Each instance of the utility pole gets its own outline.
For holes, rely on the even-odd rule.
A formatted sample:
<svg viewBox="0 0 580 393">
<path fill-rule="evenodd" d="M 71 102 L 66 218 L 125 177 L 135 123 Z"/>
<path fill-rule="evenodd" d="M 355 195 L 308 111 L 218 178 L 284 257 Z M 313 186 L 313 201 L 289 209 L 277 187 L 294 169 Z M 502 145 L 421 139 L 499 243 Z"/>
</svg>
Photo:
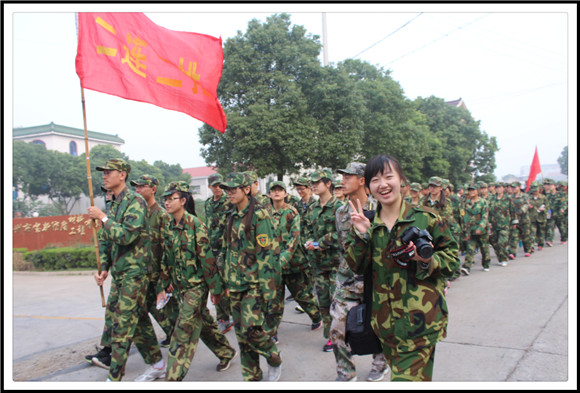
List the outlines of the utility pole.
<svg viewBox="0 0 580 393">
<path fill-rule="evenodd" d="M 326 13 L 322 12 L 322 18 L 323 38 L 323 65 L 326 66 L 328 65 L 328 49 L 327 34 L 326 17 Z"/>
</svg>

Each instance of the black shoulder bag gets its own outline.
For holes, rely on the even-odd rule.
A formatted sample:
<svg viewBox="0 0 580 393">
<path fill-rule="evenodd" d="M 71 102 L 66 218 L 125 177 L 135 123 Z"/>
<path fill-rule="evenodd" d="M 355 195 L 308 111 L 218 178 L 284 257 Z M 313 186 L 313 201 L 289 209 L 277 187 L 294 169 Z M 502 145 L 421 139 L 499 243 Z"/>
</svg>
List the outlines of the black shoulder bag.
<svg viewBox="0 0 580 393">
<path fill-rule="evenodd" d="M 371 318 L 372 292 L 373 288 L 372 277 L 372 259 L 364 274 L 364 288 L 363 303 L 350 309 L 347 315 L 345 340 L 350 346 L 352 354 L 359 355 L 364 355 L 382 353 L 382 349 L 381 342 L 375 334 L 370 322 Z"/>
</svg>

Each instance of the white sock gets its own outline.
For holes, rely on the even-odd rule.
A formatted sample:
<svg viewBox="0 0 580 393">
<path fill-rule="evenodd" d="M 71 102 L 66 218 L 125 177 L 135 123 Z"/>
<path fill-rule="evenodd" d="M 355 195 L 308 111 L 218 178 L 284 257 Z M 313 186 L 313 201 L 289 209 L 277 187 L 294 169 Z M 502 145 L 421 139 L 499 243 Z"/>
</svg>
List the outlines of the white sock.
<svg viewBox="0 0 580 393">
<path fill-rule="evenodd" d="M 164 360 L 162 358 L 161 360 L 153 365 L 153 368 L 158 369 L 163 369 L 165 366 Z"/>
</svg>

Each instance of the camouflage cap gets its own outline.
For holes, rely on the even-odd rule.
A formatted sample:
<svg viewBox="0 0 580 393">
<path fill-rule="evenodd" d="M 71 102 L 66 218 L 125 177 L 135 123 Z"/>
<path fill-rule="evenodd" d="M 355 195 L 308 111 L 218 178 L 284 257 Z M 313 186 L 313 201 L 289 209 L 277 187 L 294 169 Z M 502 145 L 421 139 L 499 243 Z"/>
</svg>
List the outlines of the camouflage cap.
<svg viewBox="0 0 580 393">
<path fill-rule="evenodd" d="M 316 170 L 311 176 L 310 178 L 311 182 L 315 182 L 319 181 L 324 178 L 330 179 L 331 180 L 333 179 L 331 170 L 326 168 L 324 169 Z"/>
<path fill-rule="evenodd" d="M 348 164 L 347 168 L 337 170 L 338 173 L 343 174 L 355 175 L 360 176 L 364 176 L 365 168 L 366 168 L 366 164 L 358 162 L 352 162 Z"/>
<path fill-rule="evenodd" d="M 233 188 L 245 186 L 249 186 L 253 182 L 248 175 L 247 172 L 233 172 L 228 174 L 225 179 L 220 185 L 221 188 Z"/>
<path fill-rule="evenodd" d="M 477 190 L 478 188 L 476 184 L 474 183 L 469 183 L 466 188 L 468 189 L 466 190 Z"/>
<path fill-rule="evenodd" d="M 488 186 L 488 184 L 482 181 L 481 181 L 477 182 L 478 189 L 479 188 L 487 188 Z"/>
<path fill-rule="evenodd" d="M 303 177 L 300 177 L 296 180 L 293 183 L 294 186 L 306 186 L 306 187 L 310 186 L 310 181 L 307 177 L 301 176 Z"/>
<path fill-rule="evenodd" d="M 188 182 L 184 181 L 178 181 L 176 182 L 171 182 L 163 193 L 162 196 L 163 197 L 171 195 L 176 192 L 185 192 L 190 193 L 189 188 L 190 186 Z"/>
<path fill-rule="evenodd" d="M 248 177 L 250 181 L 250 183 L 256 182 L 258 180 L 258 176 L 256 172 L 254 171 L 248 171 L 244 172 Z"/>
<path fill-rule="evenodd" d="M 129 174 L 131 170 L 131 166 L 125 161 L 122 159 L 111 159 L 106 162 L 105 166 L 101 167 L 101 166 L 96 167 L 97 172 L 98 171 L 105 171 L 112 170 L 123 171 Z"/>
<path fill-rule="evenodd" d="M 421 189 L 421 185 L 419 184 L 420 183 L 414 182 L 410 184 L 410 190 L 413 191 L 420 191 Z"/>
<path fill-rule="evenodd" d="M 515 188 L 519 188 L 521 187 L 521 183 L 518 181 L 514 181 L 510 183 L 510 186 Z"/>
<path fill-rule="evenodd" d="M 131 180 L 130 183 L 133 186 L 140 186 L 147 185 L 152 187 L 155 186 L 155 187 L 159 186 L 159 182 L 157 178 L 151 175 L 142 175 L 141 177 L 136 180 Z"/>
<path fill-rule="evenodd" d="M 458 192 L 460 190 L 464 190 L 465 188 L 466 187 L 462 184 L 458 185 L 457 188 Z"/>
<path fill-rule="evenodd" d="M 402 180 L 401 184 L 401 188 L 406 187 L 409 185 L 407 181 L 406 180 Z"/>
<path fill-rule="evenodd" d="M 553 180 L 549 178 L 545 178 L 547 179 L 544 179 L 543 184 L 546 185 L 551 185 L 555 184 Z"/>
<path fill-rule="evenodd" d="M 211 187 L 212 186 L 218 185 L 223 182 L 223 177 L 221 174 L 217 173 L 215 174 L 213 174 L 208 177 L 208 183 Z"/>
<path fill-rule="evenodd" d="M 533 192 L 535 191 L 539 191 L 539 184 L 537 182 L 533 182 L 530 186 L 529 191 Z"/>
<path fill-rule="evenodd" d="M 442 179 L 442 186 L 444 189 L 450 187 L 451 185 L 450 181 L 447 179 Z"/>
<path fill-rule="evenodd" d="M 422 189 L 426 189 L 428 188 L 428 184 L 429 183 L 425 182 L 421 184 L 422 188 Z"/>
<path fill-rule="evenodd" d="M 562 181 L 558 181 L 558 185 L 565 186 L 569 185 L 568 184 L 567 181 L 561 180 Z"/>
<path fill-rule="evenodd" d="M 274 181 L 270 183 L 268 190 L 271 191 L 272 189 L 273 188 L 277 186 L 280 187 L 286 191 L 286 187 L 283 181 Z"/>
<path fill-rule="evenodd" d="M 505 183 L 500 181 L 496 182 L 495 181 L 495 186 L 498 187 L 505 187 Z"/>
<path fill-rule="evenodd" d="M 442 186 L 443 182 L 443 179 L 439 177 L 435 176 L 434 176 L 430 178 L 428 182 L 428 186 L 431 185 L 438 186 Z"/>
</svg>

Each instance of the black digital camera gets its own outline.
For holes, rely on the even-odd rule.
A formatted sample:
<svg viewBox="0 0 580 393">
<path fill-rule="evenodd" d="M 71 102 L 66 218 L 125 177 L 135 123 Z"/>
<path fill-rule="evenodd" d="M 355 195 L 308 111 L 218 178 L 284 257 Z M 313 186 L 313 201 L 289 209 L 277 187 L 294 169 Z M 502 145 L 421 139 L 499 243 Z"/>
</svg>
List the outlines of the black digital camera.
<svg viewBox="0 0 580 393">
<path fill-rule="evenodd" d="M 431 244 L 433 239 L 429 232 L 425 229 L 420 230 L 419 228 L 412 226 L 406 229 L 401 236 L 401 240 L 404 244 L 408 244 L 411 240 L 415 244 L 418 255 L 425 259 L 427 259 L 431 257 L 433 253 L 433 248 Z"/>
</svg>

